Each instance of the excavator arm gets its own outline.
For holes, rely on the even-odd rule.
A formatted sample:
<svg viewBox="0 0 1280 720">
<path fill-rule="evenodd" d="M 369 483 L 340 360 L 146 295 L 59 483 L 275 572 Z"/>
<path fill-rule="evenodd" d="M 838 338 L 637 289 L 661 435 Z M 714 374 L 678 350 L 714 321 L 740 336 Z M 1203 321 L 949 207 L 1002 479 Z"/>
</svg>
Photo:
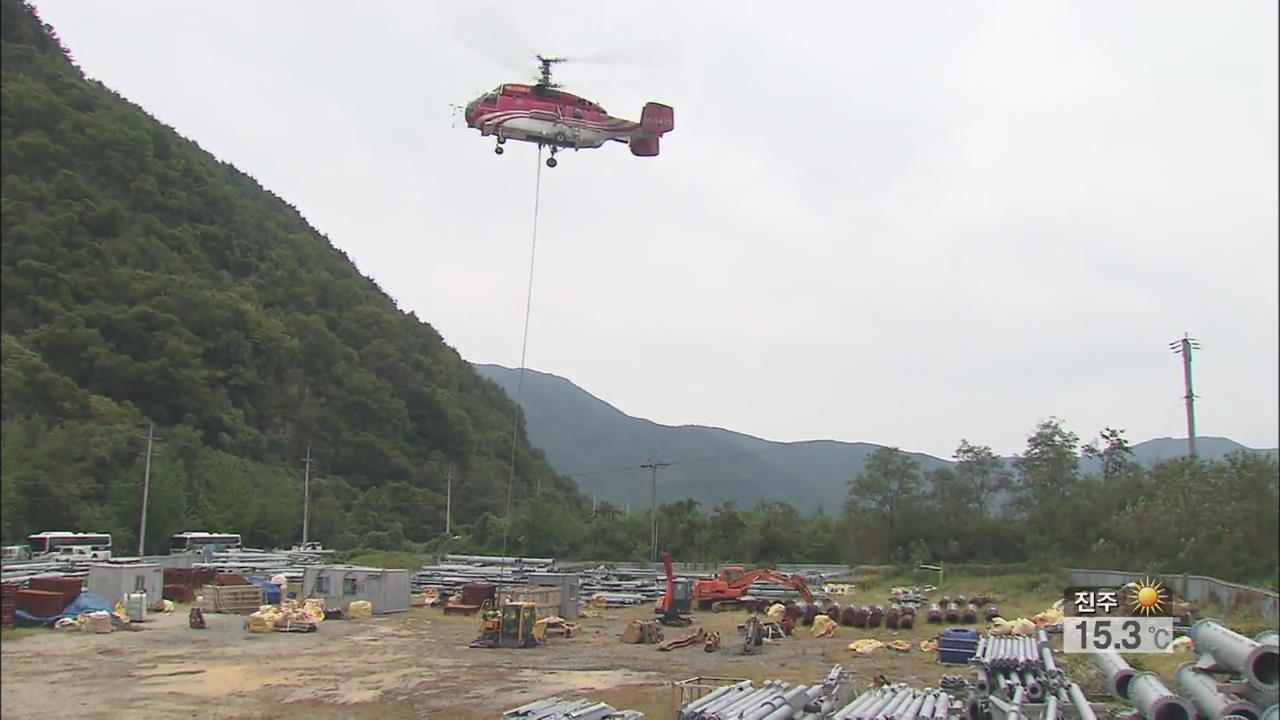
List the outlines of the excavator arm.
<svg viewBox="0 0 1280 720">
<path fill-rule="evenodd" d="M 755 582 L 762 581 L 792 588 L 798 592 L 806 601 L 812 603 L 815 599 L 804 580 L 798 576 L 785 575 L 769 569 L 759 569 L 746 574 L 729 586 L 744 592 Z"/>
</svg>

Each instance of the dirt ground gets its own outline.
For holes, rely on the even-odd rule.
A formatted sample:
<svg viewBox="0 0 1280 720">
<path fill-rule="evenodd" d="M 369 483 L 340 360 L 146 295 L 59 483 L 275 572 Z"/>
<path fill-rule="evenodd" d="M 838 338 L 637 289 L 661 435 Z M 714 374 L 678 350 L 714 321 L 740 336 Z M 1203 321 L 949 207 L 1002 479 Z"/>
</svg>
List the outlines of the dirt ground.
<svg viewBox="0 0 1280 720">
<path fill-rule="evenodd" d="M 259 718 L 493 718 L 523 703 L 553 695 L 589 698 L 644 712 L 650 718 L 669 718 L 674 708 L 671 682 L 701 676 L 814 683 L 821 681 L 836 663 L 852 671 L 860 689 L 879 674 L 918 686 L 934 686 L 943 674 L 968 674 L 968 667 L 937 664 L 933 653 L 920 652 L 918 642 L 937 635 L 943 628 L 920 622 L 909 631 L 838 629 L 832 638 L 812 638 L 810 628 L 798 627 L 795 636 L 768 643 L 752 655 L 742 655 L 737 625 L 747 618 L 746 612 L 695 613 L 696 625 L 721 632 L 724 644 L 718 652 L 706 653 L 700 644 L 663 653 L 651 645 L 626 645 L 617 639 L 630 618 L 653 619 L 652 606 L 607 612 L 601 617 L 580 619 L 583 631 L 572 638 L 550 637 L 545 645 L 529 649 L 471 649 L 466 646 L 478 633 L 478 617 L 445 616 L 438 608 L 416 608 L 406 613 L 356 620 L 326 620 L 315 634 L 249 634 L 241 616 L 208 614 L 209 630 L 199 631 L 188 628 L 185 607 L 170 615 L 151 615 L 141 631 L 99 635 L 38 629 L 5 632 L 0 647 L 0 713 L 7 719 L 60 717 L 145 719 L 183 717 L 242 719 Z M 1011 593 L 1000 605 L 1006 617 L 1028 616 L 1049 606 L 1060 594 L 1060 588 L 1046 587 Z M 849 642 L 864 637 L 911 640 L 911 652 L 884 650 L 861 656 L 848 649 Z M 950 586 L 937 593 L 1000 593 L 994 579 Z M 885 603 L 886 587 L 843 600 L 864 604 Z M 664 628 L 667 639 L 685 634 L 683 629 Z"/>
</svg>

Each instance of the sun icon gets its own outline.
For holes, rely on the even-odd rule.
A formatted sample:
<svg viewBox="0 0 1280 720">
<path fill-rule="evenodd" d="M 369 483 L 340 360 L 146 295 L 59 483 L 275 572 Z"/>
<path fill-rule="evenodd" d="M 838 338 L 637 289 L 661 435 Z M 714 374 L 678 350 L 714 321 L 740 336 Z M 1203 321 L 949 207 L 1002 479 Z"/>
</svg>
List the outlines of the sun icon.
<svg viewBox="0 0 1280 720">
<path fill-rule="evenodd" d="M 1154 582 L 1146 577 L 1141 583 L 1131 583 L 1127 586 L 1130 590 L 1132 608 L 1135 613 L 1145 616 L 1149 616 L 1163 610 L 1164 606 L 1163 598 L 1166 592 L 1164 587 L 1158 581 Z"/>
</svg>

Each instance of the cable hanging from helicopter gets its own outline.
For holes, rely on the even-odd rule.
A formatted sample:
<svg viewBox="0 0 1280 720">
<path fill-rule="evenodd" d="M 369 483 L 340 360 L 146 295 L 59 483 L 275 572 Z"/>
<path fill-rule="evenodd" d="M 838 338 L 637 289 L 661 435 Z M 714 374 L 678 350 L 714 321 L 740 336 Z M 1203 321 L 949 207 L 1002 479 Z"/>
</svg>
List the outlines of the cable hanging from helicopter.
<svg viewBox="0 0 1280 720">
<path fill-rule="evenodd" d="M 520 407 L 526 363 L 537 241 L 543 147 L 550 149 L 545 165 L 551 168 L 557 167 L 556 153 L 564 149 L 596 149 L 610 141 L 627 143 L 633 155 L 646 158 L 659 155 L 660 137 L 674 129 L 674 112 L 672 106 L 650 101 L 643 106 L 639 123 L 611 116 L 597 103 L 564 91 L 552 79 L 552 67 L 566 58 L 537 56 L 540 67 L 537 81 L 532 84 L 506 83 L 474 99 L 461 109 L 467 126 L 496 139 L 495 153 L 502 156 L 507 140 L 533 143 L 538 146 L 530 256 L 520 360 L 514 403 L 516 407 L 513 421 L 502 547 L 502 556 L 506 556 L 514 490 L 516 452 L 518 447 Z M 505 563 L 499 581 L 499 593 L 505 577 Z"/>
</svg>

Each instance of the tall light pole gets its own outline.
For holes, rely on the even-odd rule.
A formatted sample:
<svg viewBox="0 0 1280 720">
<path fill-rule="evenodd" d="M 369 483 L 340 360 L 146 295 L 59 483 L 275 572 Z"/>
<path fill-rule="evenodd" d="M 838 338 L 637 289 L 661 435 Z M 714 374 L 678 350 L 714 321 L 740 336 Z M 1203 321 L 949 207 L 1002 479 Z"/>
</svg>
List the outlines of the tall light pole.
<svg viewBox="0 0 1280 720">
<path fill-rule="evenodd" d="M 141 509 L 140 525 L 138 543 L 138 556 L 143 557 L 146 531 L 146 522 L 149 494 L 149 484 L 152 458 L 155 453 L 153 447 L 155 442 L 160 439 L 154 435 L 154 423 L 150 423 L 147 434 L 145 438 L 147 442 L 145 454 L 144 482 Z"/>
<path fill-rule="evenodd" d="M 657 562 L 657 528 L 656 505 L 656 481 L 658 469 L 668 467 L 671 463 L 649 461 L 649 463 L 643 464 L 639 467 L 651 469 L 651 562 Z"/>
<path fill-rule="evenodd" d="M 1199 342 L 1184 333 L 1184 337 L 1179 340 L 1169 343 L 1169 347 L 1174 353 L 1182 356 L 1183 362 L 1185 393 L 1184 397 L 1185 403 L 1189 457 L 1197 457 L 1196 448 L 1196 433 L 1194 409 L 1194 396 L 1192 378 L 1192 358 L 1193 350 L 1200 350 Z"/>
<path fill-rule="evenodd" d="M 302 545 L 304 549 L 308 541 L 309 525 L 309 478 L 312 461 L 310 443 L 306 448 L 306 454 L 303 459 L 304 465 L 304 507 L 302 529 Z"/>
</svg>

